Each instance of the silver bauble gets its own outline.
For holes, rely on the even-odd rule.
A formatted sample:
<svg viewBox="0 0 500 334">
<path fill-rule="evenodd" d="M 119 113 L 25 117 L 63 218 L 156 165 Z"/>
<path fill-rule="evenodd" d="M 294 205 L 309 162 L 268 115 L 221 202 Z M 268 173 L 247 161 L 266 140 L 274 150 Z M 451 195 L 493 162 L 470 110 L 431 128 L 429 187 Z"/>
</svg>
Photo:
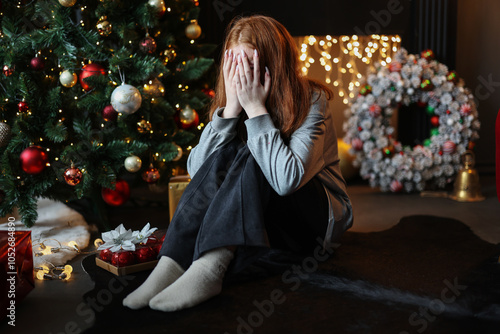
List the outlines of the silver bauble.
<svg viewBox="0 0 500 334">
<path fill-rule="evenodd" d="M 142 161 L 139 157 L 135 156 L 130 156 L 126 158 L 124 164 L 126 170 L 130 172 L 134 173 L 140 170 L 142 166 Z"/>
<path fill-rule="evenodd" d="M 111 103 L 113 107 L 117 112 L 127 114 L 132 114 L 136 112 L 140 108 L 142 101 L 142 97 L 138 89 L 133 86 L 124 83 L 113 90 L 111 97 Z"/>
</svg>

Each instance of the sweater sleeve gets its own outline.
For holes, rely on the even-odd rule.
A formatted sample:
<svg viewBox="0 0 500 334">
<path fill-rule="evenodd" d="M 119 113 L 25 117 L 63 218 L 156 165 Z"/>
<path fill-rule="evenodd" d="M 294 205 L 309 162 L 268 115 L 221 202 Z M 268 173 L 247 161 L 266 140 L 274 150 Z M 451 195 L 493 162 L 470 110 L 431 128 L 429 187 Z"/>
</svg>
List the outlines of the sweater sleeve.
<svg viewBox="0 0 500 334">
<path fill-rule="evenodd" d="M 224 145 L 232 140 L 236 135 L 236 127 L 239 118 L 222 118 L 220 115 L 224 108 L 219 108 L 214 112 L 212 121 L 208 123 L 202 133 L 198 145 L 191 150 L 188 158 L 187 165 L 188 172 L 192 178 L 201 166 L 210 155 Z"/>
<path fill-rule="evenodd" d="M 327 105 L 326 99 L 323 95 L 313 104 L 304 122 L 292 135 L 287 146 L 282 138 L 279 131 L 273 123 L 269 114 L 258 116 L 245 121 L 248 134 L 247 144 L 253 156 L 259 165 L 269 183 L 279 195 L 284 196 L 292 193 L 309 181 L 324 168 L 323 150 L 325 139 L 325 116 Z"/>
</svg>

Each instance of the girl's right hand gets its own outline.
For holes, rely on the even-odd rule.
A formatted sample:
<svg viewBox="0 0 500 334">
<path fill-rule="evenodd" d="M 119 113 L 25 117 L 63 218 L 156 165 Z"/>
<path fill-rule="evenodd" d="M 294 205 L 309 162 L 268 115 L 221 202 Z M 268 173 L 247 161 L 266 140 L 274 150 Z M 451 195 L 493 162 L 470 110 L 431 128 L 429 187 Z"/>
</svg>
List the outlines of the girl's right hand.
<svg viewBox="0 0 500 334">
<path fill-rule="evenodd" d="M 237 60 L 234 54 L 230 48 L 224 53 L 223 71 L 225 88 L 226 98 L 226 105 L 222 115 L 222 117 L 227 118 L 237 117 L 242 111 L 242 107 L 238 99 L 236 88 L 233 78 L 237 73 L 236 68 L 237 64 Z"/>
</svg>

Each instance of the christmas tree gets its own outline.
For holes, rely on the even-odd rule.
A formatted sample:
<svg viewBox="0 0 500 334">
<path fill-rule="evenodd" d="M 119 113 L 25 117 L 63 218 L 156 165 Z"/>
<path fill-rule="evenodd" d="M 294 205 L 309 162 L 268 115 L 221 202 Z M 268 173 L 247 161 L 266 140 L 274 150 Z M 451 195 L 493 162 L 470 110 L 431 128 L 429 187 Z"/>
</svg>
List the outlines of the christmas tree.
<svg viewBox="0 0 500 334">
<path fill-rule="evenodd" d="M 199 136 L 202 125 L 196 110 L 203 110 L 214 91 L 201 86 L 204 73 L 213 65 L 213 59 L 208 58 L 215 46 L 199 44 L 196 40 L 202 33 L 197 21 L 199 10 L 198 1 L 188 0 L 15 0 L 1 3 L 0 65 L 4 68 L 0 83 L 0 153 L 1 161 L 0 192 L 0 216 L 8 215 L 16 205 L 25 225 L 32 226 L 37 218 L 36 205 L 38 196 L 62 201 L 90 197 L 101 209 L 103 204 L 120 205 L 128 198 L 129 185 L 119 177 L 125 173 L 134 173 L 148 183 L 167 182 L 174 167 L 185 164 L 186 154 Z M 107 228 L 104 216 L 103 229 Z"/>
</svg>

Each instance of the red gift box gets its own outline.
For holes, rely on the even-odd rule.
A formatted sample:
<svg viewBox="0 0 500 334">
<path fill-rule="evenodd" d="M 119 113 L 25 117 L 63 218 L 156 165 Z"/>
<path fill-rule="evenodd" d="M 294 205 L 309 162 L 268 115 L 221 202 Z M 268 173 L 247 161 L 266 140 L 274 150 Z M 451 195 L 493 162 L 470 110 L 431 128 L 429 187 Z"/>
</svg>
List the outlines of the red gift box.
<svg viewBox="0 0 500 334">
<path fill-rule="evenodd" d="M 9 324 L 15 323 L 15 314 L 16 306 L 34 287 L 33 259 L 31 235 L 31 231 L 15 231 L 14 227 L 9 227 L 9 229 L 0 231 L 0 289 L 1 293 L 0 302 L 0 320 L 7 316 Z"/>
</svg>

